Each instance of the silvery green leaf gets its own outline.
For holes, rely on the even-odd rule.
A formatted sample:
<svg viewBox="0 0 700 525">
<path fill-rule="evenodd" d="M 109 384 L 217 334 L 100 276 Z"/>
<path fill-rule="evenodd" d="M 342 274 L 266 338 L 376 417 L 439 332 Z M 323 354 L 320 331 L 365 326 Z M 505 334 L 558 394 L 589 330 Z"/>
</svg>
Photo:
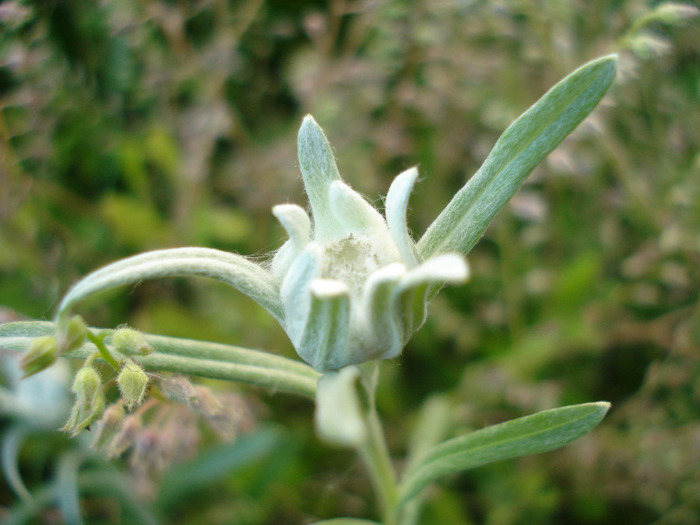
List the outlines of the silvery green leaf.
<svg viewBox="0 0 700 525">
<path fill-rule="evenodd" d="M 595 60 L 581 67 L 562 80 L 521 116 L 504 132 L 479 170 L 456 195 L 428 229 L 417 245 L 419 254 L 424 258 L 451 251 L 468 253 L 484 232 L 492 219 L 517 190 L 534 167 L 568 135 L 596 106 L 612 83 L 616 72 L 617 55 L 610 55 Z"/>
<path fill-rule="evenodd" d="M 385 214 L 389 230 L 393 239 L 399 250 L 403 262 L 410 268 L 416 266 L 418 262 L 413 241 L 410 234 L 407 223 L 407 211 L 409 198 L 415 183 L 418 176 L 418 169 L 414 167 L 403 172 L 395 178 L 390 187 L 386 197 Z"/>
<path fill-rule="evenodd" d="M 342 446 L 357 448 L 361 446 L 365 440 L 367 432 L 366 425 L 357 391 L 357 384 L 361 374 L 359 369 L 355 366 L 349 366 L 340 370 L 326 373 L 318 381 L 316 400 L 315 425 L 319 437 L 329 443 Z"/>
<path fill-rule="evenodd" d="M 305 211 L 299 206 L 290 204 L 284 204 L 273 207 L 272 212 L 287 232 L 289 239 L 276 253 L 272 262 L 272 272 L 278 279 L 282 278 L 289 268 L 293 260 L 304 248 L 310 239 L 311 229 L 311 223 L 309 218 Z"/>
<path fill-rule="evenodd" d="M 379 358 L 384 359 L 389 359 L 399 355 L 404 345 L 404 335 L 394 302 L 395 292 L 406 271 L 405 265 L 398 263 L 394 263 L 374 272 L 368 280 L 365 286 L 363 301 L 365 306 L 367 329 L 371 338 L 374 342 L 373 347 L 381 351 L 378 355 L 366 356 L 367 359 Z"/>
<path fill-rule="evenodd" d="M 329 188 L 332 181 L 341 180 L 331 147 L 323 131 L 311 116 L 307 115 L 303 120 L 298 135 L 298 157 L 306 191 L 311 205 L 314 225 L 314 238 L 318 241 L 324 241 L 333 238 L 338 226 L 329 205 Z"/>
<path fill-rule="evenodd" d="M 488 427 L 444 442 L 436 446 L 421 458 L 412 469 L 407 472 L 400 488 L 399 505 L 405 504 L 425 487 L 442 476 L 466 470 L 496 461 L 549 451 L 565 445 L 590 431 L 600 423 L 611 405 L 606 402 L 598 402 L 570 406 L 549 410 Z"/>
<path fill-rule="evenodd" d="M 347 352 L 347 344 L 349 328 L 350 303 L 348 287 L 342 282 L 330 279 L 315 279 L 310 284 L 310 304 L 304 328 L 296 345 L 297 353 L 316 370 L 322 372 L 338 369 L 349 364 Z"/>
<path fill-rule="evenodd" d="M 73 287 L 64 297 L 59 307 L 58 316 L 68 313 L 75 304 L 91 295 L 117 287 L 136 284 L 144 280 L 165 277 L 199 276 L 212 278 L 227 283 L 249 296 L 279 320 L 283 320 L 283 311 L 274 277 L 261 267 L 241 256 L 218 250 L 203 248 L 178 248 L 152 251 L 124 259 L 108 265 L 86 276 Z"/>
<path fill-rule="evenodd" d="M 462 256 L 455 254 L 443 254 L 428 260 L 408 271 L 402 279 L 396 291 L 395 299 L 400 318 L 403 325 L 404 336 L 406 340 L 420 327 L 425 320 L 427 313 L 427 305 L 430 291 L 435 285 L 450 284 L 459 284 L 465 282 L 469 276 L 469 268 L 466 261 Z"/>
</svg>

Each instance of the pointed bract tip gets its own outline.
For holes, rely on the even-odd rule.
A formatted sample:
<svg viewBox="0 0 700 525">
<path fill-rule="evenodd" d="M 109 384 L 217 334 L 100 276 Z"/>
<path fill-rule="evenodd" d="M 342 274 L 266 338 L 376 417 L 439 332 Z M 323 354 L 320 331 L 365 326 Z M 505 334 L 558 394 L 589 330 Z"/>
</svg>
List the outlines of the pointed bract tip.
<svg viewBox="0 0 700 525">
<path fill-rule="evenodd" d="M 303 117 L 302 122 L 300 129 L 300 132 L 310 126 L 313 127 L 318 127 L 318 125 L 316 121 L 312 115 L 308 114 Z"/>
<path fill-rule="evenodd" d="M 318 278 L 310 282 L 310 289 L 313 295 L 319 298 L 331 298 L 341 296 L 349 293 L 347 285 L 341 281 L 333 279 L 325 279 Z"/>
</svg>

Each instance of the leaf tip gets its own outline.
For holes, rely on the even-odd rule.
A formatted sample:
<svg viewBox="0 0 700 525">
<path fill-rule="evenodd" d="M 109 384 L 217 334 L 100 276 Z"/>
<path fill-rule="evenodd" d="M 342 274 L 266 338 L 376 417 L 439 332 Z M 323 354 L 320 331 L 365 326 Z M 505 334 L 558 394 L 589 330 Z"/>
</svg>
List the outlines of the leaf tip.
<svg viewBox="0 0 700 525">
<path fill-rule="evenodd" d="M 599 401 L 601 402 L 593 403 L 602 411 L 603 415 L 607 414 L 607 413 L 611 407 L 611 403 L 606 401 Z"/>
<path fill-rule="evenodd" d="M 321 130 L 318 124 L 311 114 L 306 114 L 303 119 L 299 131 L 299 138 L 311 135 L 315 132 L 317 133 Z"/>
<path fill-rule="evenodd" d="M 591 63 L 596 65 L 600 68 L 601 76 L 606 79 L 606 84 L 611 84 L 615 77 L 617 70 L 619 59 L 619 55 L 614 53 L 600 57 Z"/>
</svg>

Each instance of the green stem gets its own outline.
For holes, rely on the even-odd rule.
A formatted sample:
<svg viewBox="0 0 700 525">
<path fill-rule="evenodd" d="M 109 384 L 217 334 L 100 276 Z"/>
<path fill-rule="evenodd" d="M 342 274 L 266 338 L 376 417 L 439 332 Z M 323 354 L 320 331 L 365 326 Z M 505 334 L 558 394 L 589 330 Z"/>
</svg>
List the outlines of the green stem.
<svg viewBox="0 0 700 525">
<path fill-rule="evenodd" d="M 376 377 L 368 379 L 366 375 L 363 384 L 368 395 L 368 407 L 366 420 L 367 430 L 367 437 L 363 445 L 358 448 L 358 452 L 370 474 L 375 491 L 379 500 L 384 525 L 396 525 L 395 509 L 398 498 L 398 492 L 396 474 L 392 464 L 381 423 L 376 407 L 375 389 L 376 385 Z M 369 372 L 370 376 L 378 371 L 374 369 Z"/>
<path fill-rule="evenodd" d="M 280 356 L 243 348 L 194 340 L 145 335 L 147 341 L 152 344 L 156 351 L 147 356 L 133 358 L 149 370 L 172 372 L 190 375 L 248 383 L 276 392 L 281 391 L 314 398 L 319 374 L 306 365 Z M 8 323 L 0 326 L 0 346 L 5 349 L 21 352 L 25 350 L 35 337 L 54 334 L 55 328 L 54 323 L 40 322 L 28 322 Z M 95 340 L 90 338 L 90 342 L 66 354 L 67 357 L 85 359 L 96 350 Z M 105 348 L 98 329 L 90 329 L 98 333 L 94 337 Z M 107 353 L 116 364 L 114 358 Z"/>
<path fill-rule="evenodd" d="M 95 335 L 91 330 L 87 330 L 87 339 L 95 346 L 102 357 L 109 365 L 113 368 L 118 371 L 120 370 L 120 365 L 116 360 L 110 353 L 103 341 L 104 336 L 101 334 Z"/>
<path fill-rule="evenodd" d="M 394 512 L 398 496 L 395 474 L 388 451 L 379 419 L 375 409 L 368 416 L 368 437 L 366 443 L 358 450 L 370 474 L 380 505 L 384 525 L 395 525 L 395 517 Z"/>
<path fill-rule="evenodd" d="M 147 356 L 133 358 L 149 370 L 171 372 L 246 383 L 262 387 L 274 392 L 281 391 L 300 395 L 311 398 L 315 397 L 317 380 L 284 370 L 212 360 L 154 353 Z"/>
</svg>

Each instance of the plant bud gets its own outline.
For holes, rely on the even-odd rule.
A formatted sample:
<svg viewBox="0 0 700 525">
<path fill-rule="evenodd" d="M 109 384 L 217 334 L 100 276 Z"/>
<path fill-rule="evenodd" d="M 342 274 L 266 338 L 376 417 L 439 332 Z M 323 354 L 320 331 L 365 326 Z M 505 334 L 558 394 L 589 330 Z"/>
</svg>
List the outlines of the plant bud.
<svg viewBox="0 0 700 525">
<path fill-rule="evenodd" d="M 121 403 L 115 403 L 106 409 L 101 419 L 98 421 L 96 430 L 91 447 L 97 450 L 105 450 L 107 446 L 121 430 L 125 419 L 125 412 Z"/>
<path fill-rule="evenodd" d="M 117 351 L 127 356 L 139 355 L 142 356 L 148 355 L 154 351 L 153 347 L 148 343 L 140 332 L 136 330 L 127 327 L 123 327 L 116 330 L 111 337 L 111 344 L 115 347 Z"/>
<path fill-rule="evenodd" d="M 106 450 L 108 457 L 115 457 L 119 456 L 130 447 L 132 446 L 136 437 L 141 430 L 142 426 L 142 421 L 140 416 L 136 415 L 130 415 L 124 419 L 123 423 L 120 429 L 116 434 L 109 445 Z"/>
<path fill-rule="evenodd" d="M 24 373 L 23 378 L 25 378 L 41 371 L 53 365 L 57 359 L 59 354 L 57 342 L 55 336 L 45 336 L 34 339 L 20 361 L 20 367 Z"/>
<path fill-rule="evenodd" d="M 215 395 L 209 388 L 202 386 L 195 386 L 196 396 L 196 400 L 191 404 L 196 413 L 207 419 L 213 419 L 221 416 L 223 409 L 222 405 Z"/>
<path fill-rule="evenodd" d="M 101 378 L 96 370 L 92 366 L 88 365 L 82 367 L 76 375 L 73 385 L 71 389 L 77 398 L 68 421 L 61 430 L 65 431 L 70 433 L 72 437 L 76 435 L 82 430 L 88 427 L 98 419 L 102 414 L 105 406 L 105 396 L 103 391 Z"/>
<path fill-rule="evenodd" d="M 86 339 L 87 330 L 88 330 L 82 318 L 78 314 L 59 327 L 57 335 L 58 345 L 61 353 L 67 353 L 80 347 Z"/>
<path fill-rule="evenodd" d="M 180 403 L 190 404 L 196 402 L 198 396 L 195 389 L 188 379 L 182 376 L 172 376 L 159 381 L 159 386 L 162 393 L 170 400 Z"/>
<path fill-rule="evenodd" d="M 130 409 L 141 404 L 145 396 L 149 380 L 148 376 L 141 367 L 131 360 L 127 360 L 117 378 L 117 383 L 123 400 L 127 408 Z"/>
<path fill-rule="evenodd" d="M 75 394 L 78 401 L 87 404 L 91 404 L 92 400 L 102 391 L 102 381 L 98 372 L 90 365 L 85 365 L 76 374 L 71 390 Z"/>
</svg>

